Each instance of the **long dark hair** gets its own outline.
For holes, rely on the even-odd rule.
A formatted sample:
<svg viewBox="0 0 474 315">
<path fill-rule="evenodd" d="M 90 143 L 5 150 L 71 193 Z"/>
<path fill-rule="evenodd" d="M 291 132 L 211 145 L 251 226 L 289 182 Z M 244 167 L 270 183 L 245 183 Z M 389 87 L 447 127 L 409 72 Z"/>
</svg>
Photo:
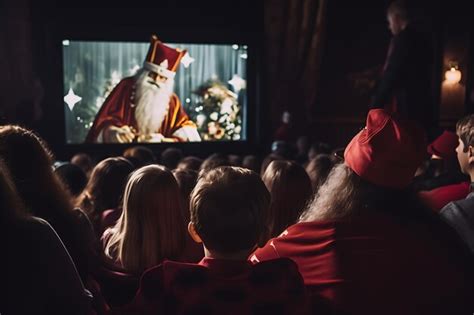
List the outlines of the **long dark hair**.
<svg viewBox="0 0 474 315">
<path fill-rule="evenodd" d="M 104 160 L 97 164 L 93 170 L 90 178 L 83 192 L 78 198 L 76 202 L 76 206 L 82 209 L 89 217 L 97 234 L 99 231 L 101 215 L 105 210 L 112 209 L 119 209 L 124 190 L 125 185 L 129 175 L 133 170 L 133 164 L 126 159 L 121 157 L 112 157 Z"/>
<path fill-rule="evenodd" d="M 52 170 L 53 155 L 43 140 L 33 132 L 18 126 L 10 125 L 0 127 L 0 155 L 4 160 L 7 167 L 17 188 L 19 194 L 29 212 L 33 215 L 43 218 L 47 220 L 57 216 L 61 216 L 65 213 L 70 212 L 73 208 L 71 197 L 56 174 Z"/>
<path fill-rule="evenodd" d="M 310 179 L 303 167 L 293 162 L 281 160 L 275 160 L 270 163 L 263 174 L 263 181 L 271 194 L 271 203 L 269 211 L 268 220 L 267 224 L 270 229 L 270 236 L 273 237 L 277 236 L 289 226 L 295 223 L 305 208 L 307 203 L 312 196 L 312 188 Z"/>
<path fill-rule="evenodd" d="M 3 160 L 0 159 L 0 226 L 7 224 L 10 222 L 27 217 L 23 204 L 17 193 L 16 189 L 8 171 L 8 170 L 4 164 Z"/>
<path fill-rule="evenodd" d="M 4 159 L 6 166 L 10 172 L 13 181 L 28 213 L 48 221 L 61 238 L 72 257 L 83 279 L 90 267 L 89 262 L 90 255 L 88 237 L 87 233 L 79 223 L 79 219 L 73 210 L 72 199 L 67 190 L 54 172 L 52 166 L 53 156 L 43 140 L 32 131 L 14 125 L 0 126 L 0 157 Z"/>
</svg>

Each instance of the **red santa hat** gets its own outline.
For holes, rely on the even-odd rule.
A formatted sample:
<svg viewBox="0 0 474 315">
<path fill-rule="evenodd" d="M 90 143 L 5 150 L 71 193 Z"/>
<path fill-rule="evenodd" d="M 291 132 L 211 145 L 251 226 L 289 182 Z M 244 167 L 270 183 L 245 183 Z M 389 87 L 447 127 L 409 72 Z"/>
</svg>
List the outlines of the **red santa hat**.
<svg viewBox="0 0 474 315">
<path fill-rule="evenodd" d="M 156 35 L 151 35 L 151 41 L 150 46 L 144 64 L 144 68 L 150 71 L 155 72 L 162 76 L 169 78 L 174 78 L 176 72 L 178 67 L 181 60 L 187 52 L 186 50 L 175 49 L 165 45 L 160 41 Z"/>
<path fill-rule="evenodd" d="M 445 130 L 442 134 L 429 145 L 428 144 L 427 150 L 431 155 L 435 155 L 440 158 L 448 160 L 456 158 L 456 148 L 458 144 L 458 136 L 453 132 Z"/>
<path fill-rule="evenodd" d="M 419 127 L 413 123 L 406 121 L 400 121 L 392 116 L 382 109 L 373 109 L 368 114 L 365 128 L 354 137 L 347 147 L 344 154 L 345 164 L 353 170 L 358 175 L 364 179 L 376 185 L 399 189 L 406 187 L 410 184 L 418 167 L 422 162 L 425 154 L 426 142 L 424 131 Z"/>
</svg>

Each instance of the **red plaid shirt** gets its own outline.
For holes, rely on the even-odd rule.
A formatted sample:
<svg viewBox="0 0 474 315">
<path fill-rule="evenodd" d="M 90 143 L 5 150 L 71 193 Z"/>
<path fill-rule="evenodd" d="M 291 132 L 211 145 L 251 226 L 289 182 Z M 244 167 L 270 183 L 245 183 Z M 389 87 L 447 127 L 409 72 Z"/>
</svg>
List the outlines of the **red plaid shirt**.
<svg viewBox="0 0 474 315">
<path fill-rule="evenodd" d="M 192 264 L 167 261 L 145 272 L 141 279 L 140 288 L 133 302 L 128 306 L 113 313 L 120 314 L 283 314 L 305 314 L 307 310 L 307 302 L 305 290 L 302 278 L 295 263 L 288 259 L 277 259 L 254 265 L 246 261 L 237 261 L 205 258 L 198 264 Z"/>
</svg>

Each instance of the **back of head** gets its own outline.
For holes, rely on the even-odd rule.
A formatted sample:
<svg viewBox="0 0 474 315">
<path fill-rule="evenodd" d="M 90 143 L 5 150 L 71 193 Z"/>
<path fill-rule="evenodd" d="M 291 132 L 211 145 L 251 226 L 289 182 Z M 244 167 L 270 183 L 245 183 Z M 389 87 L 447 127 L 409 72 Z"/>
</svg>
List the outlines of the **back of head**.
<svg viewBox="0 0 474 315">
<path fill-rule="evenodd" d="M 310 178 L 301 166 L 293 162 L 278 160 L 270 163 L 265 172 L 262 179 L 271 194 L 271 204 L 267 223 L 270 228 L 270 237 L 278 236 L 285 229 L 289 226 L 295 223 L 297 219 L 305 207 L 312 195 L 312 188 Z"/>
<path fill-rule="evenodd" d="M 176 168 L 182 170 L 192 170 L 198 172 L 199 172 L 199 170 L 203 161 L 202 159 L 192 156 L 187 156 L 189 157 L 184 157 L 178 164 Z"/>
<path fill-rule="evenodd" d="M 195 186 L 197 182 L 198 173 L 196 171 L 190 170 L 176 169 L 172 171 L 172 172 L 180 188 L 182 198 L 183 202 L 183 207 L 182 207 L 185 220 L 189 223 L 189 202 L 191 193 Z"/>
<path fill-rule="evenodd" d="M 211 170 L 200 177 L 191 197 L 190 207 L 191 219 L 197 232 L 208 249 L 219 253 L 228 254 L 246 250 L 250 250 L 256 246 L 260 239 L 262 234 L 266 234 L 266 215 L 270 202 L 270 195 L 257 173 L 242 168 L 225 166 Z"/>
<path fill-rule="evenodd" d="M 180 161 L 183 157 L 183 154 L 181 150 L 177 148 L 171 147 L 163 151 L 161 155 L 161 164 L 165 166 L 169 169 L 171 170 L 175 169 Z"/>
<path fill-rule="evenodd" d="M 284 157 L 274 153 L 271 153 L 264 158 L 261 164 L 260 175 L 263 176 L 268 166 L 272 161 L 279 160 L 284 160 Z"/>
<path fill-rule="evenodd" d="M 7 224 L 13 220 L 23 218 L 25 215 L 24 209 L 21 200 L 18 195 L 14 184 L 10 177 L 8 170 L 0 158 L 0 226 L 4 227 L 4 224 Z"/>
<path fill-rule="evenodd" d="M 110 209 L 115 209 L 119 208 L 125 185 L 129 175 L 133 170 L 133 166 L 127 159 L 120 157 L 112 157 L 102 161 L 95 166 L 83 194 L 78 201 L 78 205 L 91 216 L 92 221 L 95 221 L 95 216 L 97 216 L 104 211 Z"/>
<path fill-rule="evenodd" d="M 55 167 L 54 171 L 59 177 L 62 181 L 73 197 L 77 197 L 80 193 L 81 194 L 87 183 L 87 176 L 85 172 L 79 166 L 69 163 L 62 163 Z"/>
<path fill-rule="evenodd" d="M 8 125 L 0 127 L 0 154 L 14 179 L 18 181 L 30 181 L 30 179 L 40 177 L 44 173 L 48 173 L 52 171 L 52 155 L 43 140 L 32 131 L 23 128 L 19 126 Z"/>
<path fill-rule="evenodd" d="M 203 173 L 207 172 L 215 168 L 222 166 L 228 166 L 229 162 L 227 156 L 218 153 L 214 153 L 205 159 L 201 165 L 200 172 L 200 174 Z"/>
<path fill-rule="evenodd" d="M 327 179 L 319 189 L 315 195 L 313 200 L 309 203 L 307 208 L 301 216 L 300 221 L 305 222 L 325 220 L 345 220 L 357 216 L 366 214 L 368 210 L 365 205 L 372 198 L 378 194 L 372 193 L 376 191 L 375 186 L 370 184 L 362 179 L 343 163 L 334 166 Z"/>
<path fill-rule="evenodd" d="M 8 125 L 0 127 L 0 157 L 4 159 L 5 164 L 8 169 L 17 188 L 19 194 L 26 206 L 34 214 L 41 217 L 47 217 L 54 212 L 61 212 L 71 210 L 72 206 L 70 197 L 60 181 L 53 172 L 52 165 L 52 155 L 43 140 L 33 132 L 18 126 Z"/>
<path fill-rule="evenodd" d="M 400 19 L 407 22 L 410 20 L 410 15 L 409 8 L 405 0 L 396 0 L 392 2 L 391 2 L 387 9 L 387 14 L 393 15 L 398 17 Z"/>
<path fill-rule="evenodd" d="M 123 156 L 126 158 L 130 158 L 137 162 L 136 168 L 147 165 L 155 163 L 155 156 L 152 150 L 147 147 L 141 146 L 133 146 L 135 147 L 131 147 L 124 151 Z"/>
<path fill-rule="evenodd" d="M 232 166 L 241 167 L 242 165 L 242 157 L 239 155 L 235 154 L 231 154 L 228 156 L 228 160 L 231 167 Z"/>
<path fill-rule="evenodd" d="M 306 136 L 299 136 L 296 142 L 296 147 L 299 155 L 300 154 L 306 154 L 309 149 L 309 138 Z"/>
<path fill-rule="evenodd" d="M 320 189 L 308 211 L 302 218 L 303 222 L 318 219 L 341 219 L 372 210 L 380 211 L 379 207 L 385 210 L 396 209 L 400 212 L 413 202 L 406 201 L 409 196 L 405 193 L 412 182 L 417 168 L 423 160 L 425 144 L 425 138 L 423 130 L 412 122 L 397 119 L 382 109 L 373 109 L 368 114 L 365 128 L 358 133 L 350 142 L 346 148 L 344 156 L 345 162 L 333 168 L 327 180 Z"/>
<path fill-rule="evenodd" d="M 84 171 L 87 176 L 89 176 L 94 166 L 92 159 L 88 154 L 84 153 L 78 153 L 73 156 L 70 160 L 71 164 L 77 165 L 79 167 Z"/>
<path fill-rule="evenodd" d="M 331 155 L 325 154 L 319 154 L 314 158 L 310 161 L 306 167 L 306 171 L 310 177 L 314 193 L 316 193 L 321 185 L 324 183 L 328 176 L 335 163 L 335 159 Z"/>
<path fill-rule="evenodd" d="M 293 158 L 294 154 L 295 154 L 294 150 L 290 144 L 289 142 L 278 140 L 280 141 L 274 141 L 272 144 L 271 149 L 272 153 L 283 157 L 284 158 L 289 159 Z"/>
<path fill-rule="evenodd" d="M 308 159 L 311 160 L 320 154 L 330 154 L 331 152 L 331 148 L 329 145 L 329 144 L 322 142 L 314 142 L 310 147 L 308 151 Z"/>
<path fill-rule="evenodd" d="M 182 214 L 179 187 L 172 173 L 163 166 L 155 165 L 149 165 L 136 170 L 130 177 L 126 186 L 123 201 L 123 211 L 106 246 L 106 254 L 112 257 L 116 256 L 126 270 L 133 272 L 141 272 L 145 269 L 158 264 L 164 259 L 177 259 L 184 247 L 185 235 L 185 222 Z"/>
<path fill-rule="evenodd" d="M 261 165 L 261 163 L 258 157 L 254 155 L 246 155 L 243 159 L 242 163 L 242 167 L 253 171 L 257 173 L 260 173 Z"/>
</svg>

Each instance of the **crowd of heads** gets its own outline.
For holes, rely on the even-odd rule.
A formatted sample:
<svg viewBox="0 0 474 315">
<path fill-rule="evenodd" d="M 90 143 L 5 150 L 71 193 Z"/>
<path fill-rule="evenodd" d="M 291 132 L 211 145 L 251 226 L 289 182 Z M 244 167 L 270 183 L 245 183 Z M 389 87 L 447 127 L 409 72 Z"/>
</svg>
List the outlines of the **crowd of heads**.
<svg viewBox="0 0 474 315">
<path fill-rule="evenodd" d="M 36 133 L 18 126 L 4 126 L 0 128 L 1 185 L 0 198 L 2 223 L 26 215 L 39 217 L 48 221 L 57 232 L 76 265 L 83 281 L 87 283 L 95 263 L 138 278 L 146 270 L 166 260 L 187 261 L 190 239 L 203 247 L 196 252 L 193 263 L 205 255 L 226 259 L 246 259 L 251 253 L 271 239 L 285 234 L 287 229 L 294 224 L 319 221 L 348 221 L 383 211 L 398 219 L 408 218 L 420 220 L 423 216 L 412 209 L 423 207 L 409 190 L 417 167 L 423 162 L 420 148 L 423 138 L 413 126 L 396 123 L 380 109 L 370 113 L 367 125 L 347 146 L 343 158 L 337 148 L 333 152 L 326 143 L 308 144 L 307 137 L 294 144 L 288 143 L 274 147 L 274 151 L 262 158 L 256 155 L 239 156 L 216 153 L 204 159 L 193 156 L 186 156 L 177 148 L 166 149 L 158 158 L 149 147 L 131 147 L 121 156 L 106 158 L 93 165 L 94 159 L 83 153 L 74 156 L 70 162 L 56 162 L 46 143 Z M 474 117 L 469 115 L 458 122 L 455 130 L 459 140 L 456 150 L 461 169 L 466 175 L 470 172 L 474 142 Z M 81 220 L 81 215 L 90 223 L 89 234 Z M 284 148 L 294 145 L 293 156 Z"/>
</svg>

